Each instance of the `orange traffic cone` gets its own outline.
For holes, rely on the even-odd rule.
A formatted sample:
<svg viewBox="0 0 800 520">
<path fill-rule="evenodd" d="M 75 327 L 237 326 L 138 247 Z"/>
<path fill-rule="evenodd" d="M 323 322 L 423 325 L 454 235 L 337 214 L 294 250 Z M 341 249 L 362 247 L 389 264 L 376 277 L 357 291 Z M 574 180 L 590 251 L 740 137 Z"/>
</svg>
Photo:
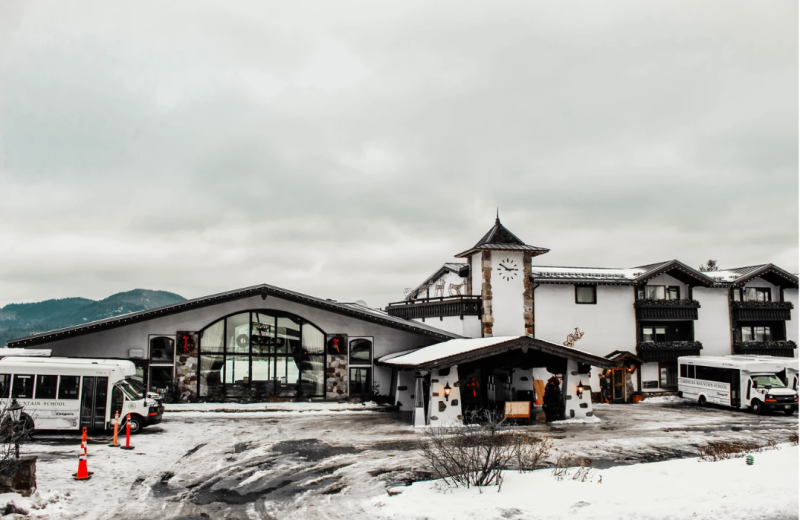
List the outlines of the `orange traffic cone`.
<svg viewBox="0 0 800 520">
<path fill-rule="evenodd" d="M 130 444 L 130 433 L 131 421 L 130 414 L 127 414 L 126 431 L 126 444 L 125 446 L 121 446 L 121 449 L 128 450 L 133 450 L 134 448 L 135 447 Z"/>
<path fill-rule="evenodd" d="M 88 472 L 88 465 L 87 461 L 88 455 L 86 444 L 86 438 L 87 440 L 86 432 L 87 428 L 83 428 L 82 442 L 81 444 L 79 458 L 79 465 L 77 473 L 72 476 L 77 480 L 86 480 L 90 479 L 94 472 Z"/>
<path fill-rule="evenodd" d="M 108 445 L 111 447 L 119 447 L 120 445 L 118 441 L 118 437 L 119 415 L 119 411 L 117 411 L 113 420 L 114 427 L 113 436 L 113 443 Z"/>
</svg>

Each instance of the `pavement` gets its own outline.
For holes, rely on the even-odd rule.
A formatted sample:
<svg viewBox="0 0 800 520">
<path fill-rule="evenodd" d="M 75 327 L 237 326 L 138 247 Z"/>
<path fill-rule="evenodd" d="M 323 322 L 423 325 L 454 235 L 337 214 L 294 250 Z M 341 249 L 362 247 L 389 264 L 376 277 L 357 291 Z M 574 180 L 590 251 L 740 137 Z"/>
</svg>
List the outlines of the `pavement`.
<svg viewBox="0 0 800 520">
<path fill-rule="evenodd" d="M 77 518 L 182 518 L 331 519 L 361 517 L 368 501 L 386 494 L 387 489 L 432 477 L 416 449 L 422 436 L 405 415 L 368 410 L 229 413 L 219 412 L 165 414 L 164 421 L 133 437 L 134 450 L 129 452 L 107 447 L 110 436 L 93 434 L 89 439 L 89 469 L 96 473 L 90 481 L 76 482 L 69 477 L 77 468 L 80 435 L 71 433 L 40 433 L 22 451 L 39 457 L 37 472 L 39 488 L 66 497 L 62 508 Z M 595 414 L 601 422 L 590 424 L 546 424 L 541 414 L 533 424 L 519 429 L 551 438 L 558 449 L 588 459 L 598 470 L 614 466 L 697 456 L 697 446 L 714 441 L 784 442 L 798 427 L 797 416 L 773 415 L 762 416 L 720 408 L 701 408 L 685 401 L 645 402 L 634 405 L 595 405 Z"/>
</svg>

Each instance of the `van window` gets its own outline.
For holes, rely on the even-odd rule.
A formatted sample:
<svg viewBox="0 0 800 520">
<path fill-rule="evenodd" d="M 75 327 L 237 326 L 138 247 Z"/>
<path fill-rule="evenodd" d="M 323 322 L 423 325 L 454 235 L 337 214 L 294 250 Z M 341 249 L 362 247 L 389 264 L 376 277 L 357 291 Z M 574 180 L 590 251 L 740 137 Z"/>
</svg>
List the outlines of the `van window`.
<svg viewBox="0 0 800 520">
<path fill-rule="evenodd" d="M 9 393 L 10 374 L 0 374 L 0 398 L 7 398 Z"/>
<path fill-rule="evenodd" d="M 33 398 L 34 376 L 32 375 L 22 375 L 16 374 L 14 377 L 12 389 L 12 398 Z"/>
<path fill-rule="evenodd" d="M 60 381 L 58 393 L 58 399 L 79 399 L 79 386 L 80 376 L 59 376 Z"/>
<path fill-rule="evenodd" d="M 36 391 L 35 395 L 37 399 L 55 399 L 56 395 L 57 382 L 58 378 L 54 375 L 38 375 L 36 383 Z"/>
</svg>

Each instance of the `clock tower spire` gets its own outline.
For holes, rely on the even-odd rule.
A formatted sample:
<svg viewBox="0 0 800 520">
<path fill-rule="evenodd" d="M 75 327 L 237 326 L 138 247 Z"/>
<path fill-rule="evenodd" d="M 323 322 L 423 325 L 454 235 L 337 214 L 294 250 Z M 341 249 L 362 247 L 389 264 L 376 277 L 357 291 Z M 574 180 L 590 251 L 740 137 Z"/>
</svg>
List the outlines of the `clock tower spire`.
<svg viewBox="0 0 800 520">
<path fill-rule="evenodd" d="M 471 248 L 457 255 L 460 258 L 467 258 L 470 268 L 470 283 L 471 293 L 480 288 L 483 309 L 481 337 L 534 335 L 533 295 L 530 277 L 532 257 L 547 253 L 549 249 L 528 245 L 501 224 L 497 208 L 495 225 Z"/>
</svg>

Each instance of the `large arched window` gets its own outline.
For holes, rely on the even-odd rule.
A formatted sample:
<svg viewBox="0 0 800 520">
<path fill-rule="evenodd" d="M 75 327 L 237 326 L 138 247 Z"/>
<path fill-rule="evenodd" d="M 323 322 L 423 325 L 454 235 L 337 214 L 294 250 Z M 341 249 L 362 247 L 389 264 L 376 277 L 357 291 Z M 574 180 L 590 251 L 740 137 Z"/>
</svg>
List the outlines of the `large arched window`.
<svg viewBox="0 0 800 520">
<path fill-rule="evenodd" d="M 295 315 L 273 311 L 252 311 L 229 316 L 211 324 L 201 332 L 199 363 L 199 397 L 240 396 L 247 392 L 254 393 L 256 399 L 264 399 L 272 395 L 287 396 L 324 397 L 324 355 L 325 334 L 315 326 Z"/>
</svg>

